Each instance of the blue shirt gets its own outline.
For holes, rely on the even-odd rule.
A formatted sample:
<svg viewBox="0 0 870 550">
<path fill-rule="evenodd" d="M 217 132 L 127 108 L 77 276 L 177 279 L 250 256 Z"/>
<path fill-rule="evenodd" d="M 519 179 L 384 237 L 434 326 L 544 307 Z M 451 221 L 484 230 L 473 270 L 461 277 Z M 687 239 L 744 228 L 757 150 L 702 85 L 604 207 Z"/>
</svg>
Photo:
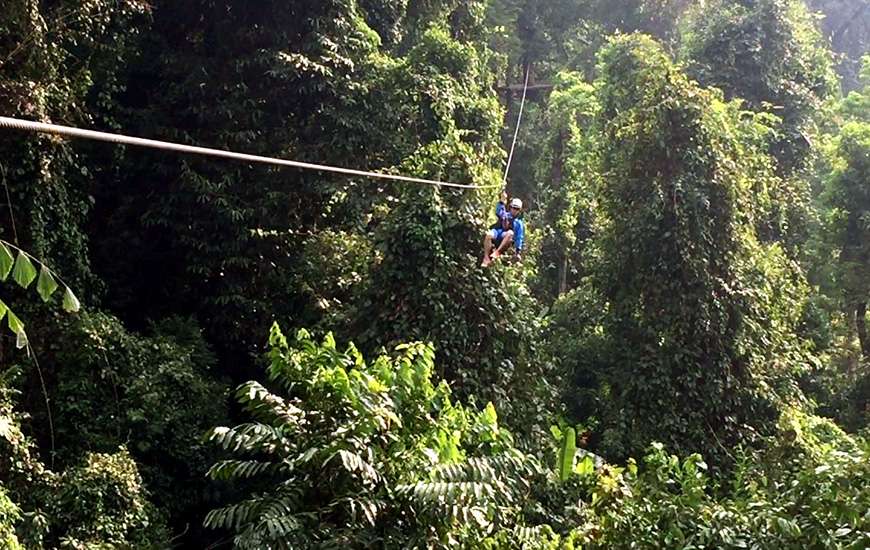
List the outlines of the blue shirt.
<svg viewBox="0 0 870 550">
<path fill-rule="evenodd" d="M 499 201 L 496 208 L 496 215 L 498 219 L 498 224 L 500 228 L 506 227 L 504 221 L 507 221 L 508 226 L 512 228 L 514 235 L 513 243 L 516 251 L 521 253 L 524 243 L 524 221 L 519 217 L 513 217 L 503 202 Z"/>
</svg>

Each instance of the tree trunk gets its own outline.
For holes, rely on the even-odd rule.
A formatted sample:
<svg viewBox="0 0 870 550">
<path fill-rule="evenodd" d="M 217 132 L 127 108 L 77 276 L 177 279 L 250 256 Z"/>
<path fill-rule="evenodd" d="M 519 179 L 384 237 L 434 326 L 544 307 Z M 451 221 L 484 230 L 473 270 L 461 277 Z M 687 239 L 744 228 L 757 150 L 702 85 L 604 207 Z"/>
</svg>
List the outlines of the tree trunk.
<svg viewBox="0 0 870 550">
<path fill-rule="evenodd" d="M 855 322 L 862 353 L 865 358 L 870 358 L 870 341 L 867 334 L 866 321 L 867 304 L 866 301 L 857 304 L 855 308 Z"/>
</svg>

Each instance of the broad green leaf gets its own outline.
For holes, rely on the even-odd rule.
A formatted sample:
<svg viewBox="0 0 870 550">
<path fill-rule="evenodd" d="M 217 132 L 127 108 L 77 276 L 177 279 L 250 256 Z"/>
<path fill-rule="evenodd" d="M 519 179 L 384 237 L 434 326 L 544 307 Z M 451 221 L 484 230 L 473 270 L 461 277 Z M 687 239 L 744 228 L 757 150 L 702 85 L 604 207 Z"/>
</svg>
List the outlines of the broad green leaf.
<svg viewBox="0 0 870 550">
<path fill-rule="evenodd" d="M 39 277 L 37 283 L 37 290 L 42 299 L 47 302 L 58 287 L 57 283 L 45 265 L 42 265 L 39 273 Z"/>
<path fill-rule="evenodd" d="M 13 278 L 22 288 L 27 288 L 37 276 L 37 271 L 28 257 L 23 252 L 19 252 L 12 272 Z"/>
<path fill-rule="evenodd" d="M 6 245 L 5 243 L 0 243 L 0 280 L 5 280 L 8 276 L 14 264 L 14 258 L 12 253 Z"/>
<path fill-rule="evenodd" d="M 493 404 L 489 402 L 484 410 L 483 417 L 488 425 L 493 426 L 497 425 L 498 420 L 497 413 Z"/>
<path fill-rule="evenodd" d="M 581 460 L 580 460 L 574 468 L 574 472 L 583 477 L 589 476 L 594 473 L 595 469 L 594 462 L 591 456 L 587 455 Z"/>
<path fill-rule="evenodd" d="M 63 309 L 68 312 L 78 312 L 80 308 L 80 303 L 77 297 L 73 293 L 70 288 L 65 286 L 65 288 L 62 305 Z"/>
<path fill-rule="evenodd" d="M 1 322 L 3 318 L 8 310 L 8 306 L 6 306 L 6 304 L 0 300 L 0 320 Z"/>
<path fill-rule="evenodd" d="M 561 481 L 566 481 L 572 472 L 574 458 L 576 451 L 575 430 L 571 426 L 564 429 L 564 438 L 560 448 L 559 461 L 559 475 Z"/>
<path fill-rule="evenodd" d="M 7 312 L 7 321 L 9 329 L 16 334 L 16 347 L 20 349 L 24 347 L 27 341 L 26 334 L 24 330 L 24 325 L 18 317 L 9 309 Z"/>
</svg>

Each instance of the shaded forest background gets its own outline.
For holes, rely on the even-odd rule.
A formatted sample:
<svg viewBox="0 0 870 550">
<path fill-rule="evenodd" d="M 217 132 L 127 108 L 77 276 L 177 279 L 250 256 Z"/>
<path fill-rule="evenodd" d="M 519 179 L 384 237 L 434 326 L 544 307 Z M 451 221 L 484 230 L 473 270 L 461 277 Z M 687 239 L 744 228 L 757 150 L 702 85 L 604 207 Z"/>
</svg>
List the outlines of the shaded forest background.
<svg viewBox="0 0 870 550">
<path fill-rule="evenodd" d="M 866 329 L 870 276 L 870 5 L 866 0 L 363 0 L 279 1 L 5 0 L 0 28 L 0 115 L 277 157 L 485 186 L 467 190 L 330 175 L 0 130 L 0 319 L 0 545 L 10 548 L 865 548 L 870 546 L 870 448 L 870 340 Z M 492 219 L 526 74 L 530 85 L 506 189 L 524 200 L 529 242 L 522 263 L 480 268 L 481 238 Z"/>
</svg>

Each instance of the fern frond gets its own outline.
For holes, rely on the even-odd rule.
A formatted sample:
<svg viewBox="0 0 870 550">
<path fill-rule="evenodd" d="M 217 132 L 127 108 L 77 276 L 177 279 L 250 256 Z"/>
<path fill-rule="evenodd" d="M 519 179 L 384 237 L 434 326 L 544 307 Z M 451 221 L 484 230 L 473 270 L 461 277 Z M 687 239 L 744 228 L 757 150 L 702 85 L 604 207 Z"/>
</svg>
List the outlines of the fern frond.
<svg viewBox="0 0 870 550">
<path fill-rule="evenodd" d="M 347 497 L 339 499 L 331 503 L 329 507 L 333 508 L 344 505 L 350 510 L 352 519 L 356 522 L 360 512 L 370 526 L 374 526 L 378 515 L 387 508 L 387 504 L 383 500 L 368 498 L 362 498 L 358 495 L 351 497 Z"/>
<path fill-rule="evenodd" d="M 325 462 L 331 461 L 336 456 L 340 457 L 342 465 L 346 471 L 360 474 L 363 481 L 372 484 L 376 484 L 381 480 L 381 476 L 377 470 L 365 459 L 357 453 L 340 449 Z"/>
<path fill-rule="evenodd" d="M 204 525 L 209 528 L 228 529 L 238 530 L 244 525 L 249 523 L 258 516 L 262 502 L 259 498 L 253 498 L 241 502 L 213 510 L 208 512 L 204 521 Z"/>
<path fill-rule="evenodd" d="M 259 423 L 246 423 L 233 428 L 223 427 L 214 428 L 208 435 L 208 440 L 218 443 L 223 449 L 235 452 L 241 451 L 249 453 L 261 452 L 266 453 L 272 453 L 279 449 L 284 455 L 293 448 L 292 442 L 286 437 L 280 429 Z"/>
<path fill-rule="evenodd" d="M 423 504 L 448 504 L 452 503 L 463 504 L 486 504 L 488 500 L 494 500 L 498 490 L 494 484 L 485 482 L 471 481 L 445 482 L 438 481 L 434 482 L 419 482 L 412 484 L 396 486 L 397 493 L 410 495 L 416 501 Z"/>
<path fill-rule="evenodd" d="M 251 460 L 222 460 L 211 466 L 207 473 L 208 477 L 215 480 L 228 480 L 242 478 L 250 478 L 265 472 L 273 472 L 280 471 L 287 467 L 280 463 Z"/>
<path fill-rule="evenodd" d="M 250 381 L 240 386 L 236 392 L 237 400 L 258 420 L 271 424 L 279 424 L 289 427 L 299 425 L 303 420 L 306 414 L 303 410 L 288 402 L 283 398 L 272 393 L 258 382 Z"/>
<path fill-rule="evenodd" d="M 497 479 L 523 478 L 535 473 L 539 469 L 535 460 L 518 452 L 482 457 L 471 457 L 462 462 L 440 465 L 436 466 L 431 473 L 434 480 L 447 481 L 470 480 L 491 482 Z"/>
<path fill-rule="evenodd" d="M 305 526 L 300 518 L 308 514 L 294 514 L 293 510 L 296 504 L 286 494 L 279 497 L 261 497 L 256 500 L 256 506 L 249 509 L 243 507 L 241 517 L 239 505 L 222 509 L 235 514 L 234 518 L 243 517 L 243 522 L 236 522 L 239 533 L 234 539 L 234 546 L 239 549 L 288 548 L 293 547 L 294 534 L 305 530 Z M 211 526 L 208 522 L 217 518 L 206 517 L 206 526 Z"/>
</svg>

